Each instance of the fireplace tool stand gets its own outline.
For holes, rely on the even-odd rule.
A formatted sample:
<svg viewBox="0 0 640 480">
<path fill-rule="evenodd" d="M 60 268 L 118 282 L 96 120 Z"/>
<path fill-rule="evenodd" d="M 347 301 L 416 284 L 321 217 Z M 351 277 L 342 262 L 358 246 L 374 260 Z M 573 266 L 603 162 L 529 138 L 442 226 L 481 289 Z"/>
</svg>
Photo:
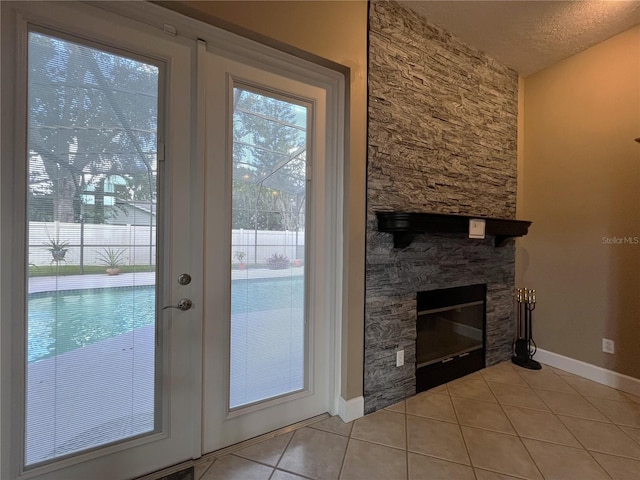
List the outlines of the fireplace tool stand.
<svg viewBox="0 0 640 480">
<path fill-rule="evenodd" d="M 514 343 L 514 354 L 512 358 L 513 363 L 527 369 L 538 370 L 542 368 L 540 363 L 532 359 L 536 352 L 537 348 L 532 335 L 532 313 L 535 308 L 536 302 L 536 294 L 534 290 L 524 288 L 516 290 L 517 308 L 517 338 Z"/>
</svg>

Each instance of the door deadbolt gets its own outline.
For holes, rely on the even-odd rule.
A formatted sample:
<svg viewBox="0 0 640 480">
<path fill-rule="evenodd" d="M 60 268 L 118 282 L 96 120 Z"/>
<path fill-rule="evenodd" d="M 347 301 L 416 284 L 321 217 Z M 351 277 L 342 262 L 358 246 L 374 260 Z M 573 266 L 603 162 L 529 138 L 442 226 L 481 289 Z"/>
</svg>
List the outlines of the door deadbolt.
<svg viewBox="0 0 640 480">
<path fill-rule="evenodd" d="M 179 275 L 178 279 L 178 283 L 181 285 L 186 285 L 190 284 L 191 280 L 191 276 L 190 275 L 186 273 L 183 273 Z"/>
<path fill-rule="evenodd" d="M 170 308 L 174 308 L 182 311 L 186 311 L 190 309 L 193 305 L 192 301 L 188 298 L 184 298 L 180 300 L 179 301 L 177 305 L 170 305 L 163 307 L 163 311 Z"/>
</svg>

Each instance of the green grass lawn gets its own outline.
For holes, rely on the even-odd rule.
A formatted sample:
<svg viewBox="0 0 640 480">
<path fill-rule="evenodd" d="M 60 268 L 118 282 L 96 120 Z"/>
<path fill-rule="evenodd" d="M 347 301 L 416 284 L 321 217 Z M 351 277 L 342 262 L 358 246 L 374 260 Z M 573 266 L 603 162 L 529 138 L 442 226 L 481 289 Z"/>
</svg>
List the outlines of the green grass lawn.
<svg viewBox="0 0 640 480">
<path fill-rule="evenodd" d="M 104 274 L 106 271 L 106 267 L 99 265 L 85 265 L 82 272 L 79 265 L 65 264 L 56 265 L 55 263 L 50 265 L 42 265 L 38 266 L 32 265 L 29 266 L 29 276 L 32 277 L 45 276 L 68 275 L 95 274 Z M 129 265 L 119 267 L 122 273 L 143 272 L 155 271 L 155 266 L 145 265 Z"/>
</svg>

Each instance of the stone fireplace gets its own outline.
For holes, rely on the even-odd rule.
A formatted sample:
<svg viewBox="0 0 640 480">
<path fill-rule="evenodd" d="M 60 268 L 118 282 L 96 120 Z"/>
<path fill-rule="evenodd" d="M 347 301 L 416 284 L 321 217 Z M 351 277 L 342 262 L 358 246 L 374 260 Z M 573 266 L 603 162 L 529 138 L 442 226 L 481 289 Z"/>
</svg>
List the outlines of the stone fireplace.
<svg viewBox="0 0 640 480">
<path fill-rule="evenodd" d="M 513 239 L 496 248 L 494 238 L 472 239 L 463 234 L 431 232 L 415 234 L 410 244 L 394 248 L 394 235 L 378 230 L 377 212 L 424 212 L 514 219 L 516 202 L 518 77 L 515 72 L 425 21 L 395 2 L 375 2 L 370 3 L 369 62 L 369 105 L 364 385 L 365 413 L 369 413 L 416 394 L 417 292 L 472 285 L 486 285 L 486 318 L 484 360 L 487 366 L 510 358 L 515 325 L 513 302 L 515 275 L 515 249 Z M 396 368 L 396 353 L 399 349 L 405 351 L 405 365 Z"/>
</svg>

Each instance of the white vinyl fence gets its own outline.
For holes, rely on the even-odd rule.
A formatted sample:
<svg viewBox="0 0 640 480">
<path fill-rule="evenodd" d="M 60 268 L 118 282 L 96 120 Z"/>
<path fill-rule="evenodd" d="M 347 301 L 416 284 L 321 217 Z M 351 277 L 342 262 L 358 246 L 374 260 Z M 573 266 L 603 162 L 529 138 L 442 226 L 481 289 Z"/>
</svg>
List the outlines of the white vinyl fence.
<svg viewBox="0 0 640 480">
<path fill-rule="evenodd" d="M 49 265 L 52 261 L 52 256 L 46 243 L 53 239 L 62 242 L 68 242 L 64 263 L 79 265 L 103 265 L 104 263 L 100 258 L 100 254 L 104 254 L 106 248 L 124 252 L 121 264 L 126 265 L 154 265 L 156 256 L 155 245 L 155 227 L 145 226 L 92 224 L 47 222 L 29 222 L 29 263 L 35 265 Z"/>
<path fill-rule="evenodd" d="M 156 260 L 155 240 L 156 236 L 155 226 L 64 223 L 54 222 L 29 222 L 29 263 L 33 265 L 48 265 L 52 263 L 52 256 L 46 244 L 51 239 L 68 242 L 64 263 L 72 265 L 103 265 L 100 255 L 107 248 L 124 251 L 122 265 L 154 265 Z M 237 263 L 236 253 L 241 251 L 245 254 L 243 262 L 263 264 L 274 255 L 285 255 L 289 260 L 304 259 L 304 232 L 282 231 L 233 230 L 231 255 L 233 263 Z"/>
<path fill-rule="evenodd" d="M 291 261 L 297 259 L 304 260 L 305 251 L 305 247 L 304 243 L 305 237 L 304 231 L 278 231 L 246 230 L 232 230 L 232 252 L 234 264 L 238 262 L 236 256 L 236 252 L 243 252 L 245 255 L 243 263 L 259 264 L 264 264 L 266 260 L 274 255 L 284 255 Z"/>
</svg>

